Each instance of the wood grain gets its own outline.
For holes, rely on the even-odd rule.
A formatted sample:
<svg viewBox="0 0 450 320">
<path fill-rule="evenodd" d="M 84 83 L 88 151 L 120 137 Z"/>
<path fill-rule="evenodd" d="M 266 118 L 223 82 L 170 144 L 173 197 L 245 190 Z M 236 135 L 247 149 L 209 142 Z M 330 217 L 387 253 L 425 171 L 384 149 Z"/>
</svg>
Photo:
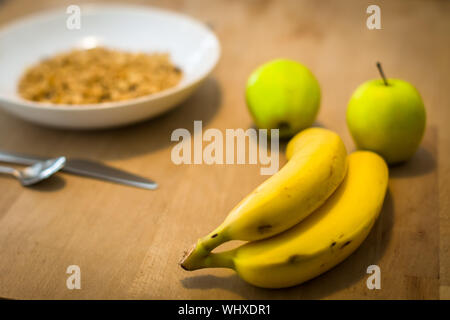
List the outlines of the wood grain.
<svg viewBox="0 0 450 320">
<path fill-rule="evenodd" d="M 43 155 L 61 155 L 87 157 L 151 177 L 160 183 L 161 188 L 154 192 L 125 187 L 61 173 L 44 184 L 24 190 L 15 180 L 0 178 L 0 298 L 83 299 L 95 298 L 248 299 L 421 299 L 450 298 L 450 215 L 449 204 L 450 152 L 449 59 L 450 3 L 445 1 L 379 1 L 382 14 L 382 30 L 368 30 L 365 25 L 367 1 L 237 1 L 175 0 L 170 1 L 145 1 L 145 3 L 186 13 L 212 26 L 222 43 L 222 58 L 213 74 L 189 100 L 174 110 L 153 120 L 120 129 L 84 132 L 54 130 L 32 125 L 0 111 L 0 148 Z M 345 108 L 351 93 L 363 81 L 377 77 L 375 61 L 382 61 L 387 76 L 404 79 L 414 84 L 422 94 L 427 110 L 427 131 L 421 147 L 413 159 L 405 165 L 392 168 L 388 194 L 380 218 L 366 241 L 349 259 L 327 273 L 300 286 L 282 290 L 264 290 L 247 285 L 230 270 L 201 270 L 190 274 L 176 265 L 184 250 L 219 223 L 236 203 L 267 177 L 259 175 L 258 165 L 195 165 L 175 166 L 170 159 L 171 146 L 170 133 L 177 128 L 193 129 L 193 120 L 202 120 L 204 128 L 247 128 L 253 125 L 245 106 L 243 92 L 247 76 L 259 64 L 276 57 L 287 57 L 301 61 L 309 67 L 319 79 L 323 96 L 318 124 L 336 131 L 342 136 L 349 150 L 355 149 L 345 125 Z M 15 0 L 0 2 L 0 25 L 41 9 L 72 4 L 73 1 L 50 0 L 36 1 Z M 380 265 L 382 275 L 382 290 L 368 290 L 366 268 L 372 264 Z M 66 268 L 73 264 L 80 265 L 82 274 L 82 290 L 68 290 Z"/>
</svg>

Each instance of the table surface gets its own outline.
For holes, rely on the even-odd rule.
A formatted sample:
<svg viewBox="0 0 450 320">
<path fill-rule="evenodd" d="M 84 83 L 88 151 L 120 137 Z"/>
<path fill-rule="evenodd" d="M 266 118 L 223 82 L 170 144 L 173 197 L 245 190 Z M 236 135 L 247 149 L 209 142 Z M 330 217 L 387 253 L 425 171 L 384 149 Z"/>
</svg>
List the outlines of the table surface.
<svg viewBox="0 0 450 320">
<path fill-rule="evenodd" d="M 0 178 L 0 298 L 56 298 L 69 299 L 90 298 L 251 299 L 315 299 L 450 298 L 450 213 L 449 209 L 450 145 L 449 109 L 450 1 L 380 1 L 382 30 L 367 30 L 366 1 L 205 1 L 139 1 L 188 14 L 208 24 L 215 30 L 222 44 L 222 57 L 214 73 L 190 99 L 174 110 L 155 119 L 129 127 L 111 130 L 83 132 L 55 130 L 32 125 L 0 111 L 0 148 L 40 155 L 64 155 L 91 158 L 153 178 L 161 184 L 157 191 L 141 190 L 60 173 L 43 185 L 23 189 L 15 180 Z M 247 128 L 253 126 L 242 97 L 249 72 L 263 62 L 278 57 L 292 58 L 302 62 L 312 70 L 321 84 L 323 98 L 318 123 L 339 133 L 351 151 L 354 147 L 345 124 L 345 109 L 351 93 L 363 81 L 378 77 L 374 61 L 381 61 L 388 76 L 408 80 L 419 89 L 427 109 L 427 130 L 421 148 L 409 163 L 391 169 L 389 192 L 379 219 L 366 241 L 350 258 L 327 273 L 300 286 L 281 290 L 264 290 L 246 284 L 231 271 L 224 269 L 202 270 L 190 273 L 183 270 L 177 264 L 184 250 L 220 223 L 233 206 L 267 177 L 259 175 L 260 165 L 173 165 L 170 156 L 173 145 L 169 136 L 175 128 L 186 128 L 193 132 L 193 120 L 202 120 L 204 128 Z M 0 25 L 41 9 L 72 4 L 74 1 L 48 0 L 42 1 L 0 0 Z M 367 290 L 367 267 L 373 263 L 381 267 L 381 290 Z M 81 290 L 68 290 L 66 285 L 68 265 L 78 265 L 81 269 Z M 285 160 L 282 149 L 281 162 Z"/>
</svg>

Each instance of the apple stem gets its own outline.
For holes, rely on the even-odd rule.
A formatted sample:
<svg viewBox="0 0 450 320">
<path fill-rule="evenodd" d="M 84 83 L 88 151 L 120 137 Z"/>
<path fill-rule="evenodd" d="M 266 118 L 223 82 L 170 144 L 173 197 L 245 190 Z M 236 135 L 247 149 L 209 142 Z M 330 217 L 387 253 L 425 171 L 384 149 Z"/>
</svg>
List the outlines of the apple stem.
<svg viewBox="0 0 450 320">
<path fill-rule="evenodd" d="M 377 62 L 376 65 L 382 78 L 385 85 L 388 86 L 389 86 L 389 85 L 386 78 L 380 62 Z"/>
</svg>

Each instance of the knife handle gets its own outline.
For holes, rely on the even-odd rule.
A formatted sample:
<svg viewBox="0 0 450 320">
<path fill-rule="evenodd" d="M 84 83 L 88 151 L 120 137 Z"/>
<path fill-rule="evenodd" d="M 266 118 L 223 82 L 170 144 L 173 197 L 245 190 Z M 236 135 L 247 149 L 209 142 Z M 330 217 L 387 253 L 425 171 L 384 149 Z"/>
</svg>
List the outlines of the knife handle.
<svg viewBox="0 0 450 320">
<path fill-rule="evenodd" d="M 24 165 L 31 165 L 39 161 L 45 160 L 46 158 L 34 156 L 25 155 L 17 153 L 10 152 L 0 151 L 0 162 L 4 162 L 9 163 Z"/>
</svg>

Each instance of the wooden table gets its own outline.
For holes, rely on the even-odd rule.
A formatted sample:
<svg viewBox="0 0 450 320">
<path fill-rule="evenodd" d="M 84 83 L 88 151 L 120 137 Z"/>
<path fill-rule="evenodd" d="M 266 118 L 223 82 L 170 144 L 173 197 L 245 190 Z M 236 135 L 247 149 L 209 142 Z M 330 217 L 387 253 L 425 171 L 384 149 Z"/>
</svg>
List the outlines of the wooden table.
<svg viewBox="0 0 450 320">
<path fill-rule="evenodd" d="M 93 132 L 62 131 L 35 126 L 0 111 L 0 148 L 43 155 L 61 155 L 87 157 L 154 178 L 162 186 L 156 191 L 145 191 L 61 173 L 43 185 L 25 189 L 12 179 L 0 178 L 0 298 L 56 298 L 71 299 L 88 298 L 189 299 L 193 298 L 314 299 L 450 298 L 450 212 L 449 208 L 450 148 L 449 61 L 450 1 L 376 1 L 381 7 L 382 30 L 367 30 L 366 1 L 144 1 L 188 14 L 211 25 L 220 39 L 223 51 L 220 63 L 213 74 L 189 100 L 176 109 L 156 119 L 125 128 Z M 301 61 L 315 73 L 321 85 L 323 96 L 318 123 L 341 134 L 349 150 L 355 149 L 345 124 L 345 109 L 351 93 L 362 81 L 378 77 L 374 61 L 381 60 L 388 76 L 404 79 L 414 84 L 423 96 L 428 114 L 427 131 L 420 150 L 409 163 L 392 169 L 388 195 L 380 218 L 366 241 L 350 258 L 329 272 L 303 285 L 283 290 L 265 290 L 253 287 L 242 281 L 230 270 L 203 270 L 191 273 L 183 271 L 177 264 L 183 251 L 218 224 L 238 201 L 267 177 L 259 175 L 259 165 L 174 165 L 171 160 L 170 133 L 177 128 L 193 129 L 193 120 L 202 120 L 205 128 L 249 128 L 252 124 L 243 97 L 246 80 L 250 72 L 261 63 L 277 57 L 287 57 Z M 49 7 L 73 4 L 73 1 L 52 1 L 0 0 L 0 24 L 4 24 L 20 16 Z M 372 264 L 380 265 L 382 278 L 382 290 L 368 290 L 366 268 Z M 78 265 L 81 269 L 81 290 L 68 290 L 66 285 L 68 265 Z"/>
</svg>

